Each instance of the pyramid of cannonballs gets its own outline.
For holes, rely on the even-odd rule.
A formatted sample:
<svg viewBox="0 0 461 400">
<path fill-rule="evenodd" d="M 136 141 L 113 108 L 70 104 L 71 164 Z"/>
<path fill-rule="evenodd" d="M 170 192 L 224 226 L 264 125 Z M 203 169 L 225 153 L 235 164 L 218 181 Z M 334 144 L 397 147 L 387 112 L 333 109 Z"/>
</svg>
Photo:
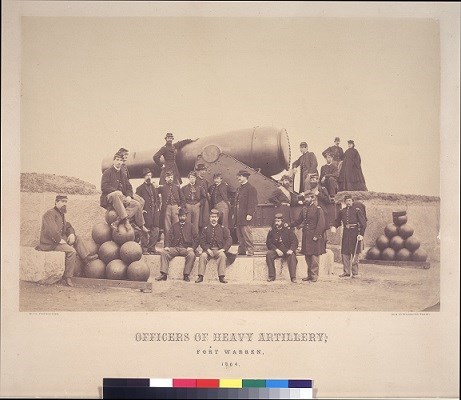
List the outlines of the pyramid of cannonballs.
<svg viewBox="0 0 461 400">
<path fill-rule="evenodd" d="M 384 234 L 377 238 L 375 246 L 369 249 L 366 258 L 370 260 L 403 261 L 408 261 L 425 262 L 427 259 L 427 254 L 424 250 L 420 248 L 421 242 L 413 235 L 414 230 L 407 222 L 407 218 L 406 211 L 397 211 L 392 213 L 393 217 L 393 223 L 388 224 L 384 230 Z"/>
<path fill-rule="evenodd" d="M 135 234 L 134 229 L 127 230 L 122 223 L 117 230 L 110 226 L 117 218 L 115 211 L 111 210 L 106 212 L 105 218 L 107 222 L 99 222 L 94 225 L 92 231 L 93 246 L 90 252 L 98 255 L 98 259 L 92 261 L 83 267 L 84 274 L 87 278 L 104 279 L 142 281 L 147 281 L 150 274 L 150 270 L 147 264 L 142 259 L 142 250 L 140 245 L 135 241 Z"/>
</svg>

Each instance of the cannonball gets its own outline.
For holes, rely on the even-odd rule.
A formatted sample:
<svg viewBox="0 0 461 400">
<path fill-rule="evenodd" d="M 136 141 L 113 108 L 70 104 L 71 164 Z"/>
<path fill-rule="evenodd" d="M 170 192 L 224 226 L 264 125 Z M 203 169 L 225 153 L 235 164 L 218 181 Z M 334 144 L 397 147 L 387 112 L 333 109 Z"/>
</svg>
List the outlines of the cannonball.
<svg viewBox="0 0 461 400">
<path fill-rule="evenodd" d="M 99 259 L 97 259 L 92 261 L 84 266 L 84 273 L 87 278 L 103 279 L 105 275 L 105 270 L 106 266 L 104 262 Z"/>
<path fill-rule="evenodd" d="M 380 235 L 376 240 L 376 246 L 379 250 L 383 250 L 389 246 L 389 240 L 387 236 L 385 235 Z"/>
<path fill-rule="evenodd" d="M 403 261 L 409 261 L 411 257 L 411 253 L 408 249 L 404 248 L 402 248 L 396 253 L 395 258 L 396 260 Z"/>
<path fill-rule="evenodd" d="M 400 226 L 399 227 L 399 235 L 404 239 L 406 239 L 412 236 L 414 232 L 414 229 L 406 223 Z"/>
<path fill-rule="evenodd" d="M 398 226 L 400 226 L 406 223 L 407 221 L 407 216 L 405 215 L 400 215 L 402 216 L 394 217 L 393 220 L 394 224 Z"/>
<path fill-rule="evenodd" d="M 132 262 L 139 261 L 142 257 L 142 249 L 140 245 L 134 241 L 128 241 L 123 244 L 120 248 L 120 259 L 126 263 L 128 265 L 132 263 Z"/>
<path fill-rule="evenodd" d="M 127 273 L 128 280 L 137 281 L 144 281 L 144 282 L 148 280 L 150 276 L 150 270 L 148 266 L 144 261 L 140 260 L 139 261 L 135 261 L 133 262 L 128 266 Z"/>
<path fill-rule="evenodd" d="M 125 263 L 121 260 L 120 259 L 116 259 L 108 263 L 106 267 L 106 274 L 105 274 L 107 279 L 120 280 L 122 280 L 126 278 L 127 271 L 127 267 Z"/>
<path fill-rule="evenodd" d="M 428 255 L 426 251 L 420 248 L 417 249 L 417 250 L 412 253 L 411 258 L 412 261 L 425 262 L 427 259 Z"/>
<path fill-rule="evenodd" d="M 126 242 L 135 240 L 135 233 L 133 228 L 131 227 L 127 230 L 124 224 L 120 224 L 117 229 L 113 228 L 112 231 L 112 240 L 118 244 L 121 245 Z"/>
<path fill-rule="evenodd" d="M 84 274 L 84 263 L 80 257 L 78 256 L 77 255 L 74 269 L 73 274 L 74 277 L 82 277 Z"/>
<path fill-rule="evenodd" d="M 384 230 L 385 235 L 390 239 L 395 236 L 398 235 L 398 226 L 393 223 L 387 224 Z"/>
<path fill-rule="evenodd" d="M 110 225 L 105 222 L 101 222 L 94 225 L 92 231 L 92 237 L 94 241 L 98 244 L 102 244 L 103 243 L 111 240 L 112 238 L 112 234 Z"/>
<path fill-rule="evenodd" d="M 419 248 L 421 243 L 419 239 L 418 240 L 415 236 L 411 236 L 405 240 L 405 248 L 407 248 L 410 252 L 414 252 L 415 251 Z"/>
<path fill-rule="evenodd" d="M 110 225 L 118 219 L 118 216 L 114 209 L 110 210 L 107 210 L 105 214 L 105 219 L 107 223 L 108 224 Z"/>
<path fill-rule="evenodd" d="M 404 246 L 404 240 L 402 237 L 398 236 L 394 236 L 389 242 L 389 246 L 395 250 L 396 252 L 403 248 Z"/>
<path fill-rule="evenodd" d="M 89 255 L 94 255 L 98 254 L 99 246 L 94 240 L 90 238 L 91 239 L 86 239 L 84 240 L 84 244 L 87 250 Z"/>
<path fill-rule="evenodd" d="M 110 263 L 112 260 L 119 259 L 120 255 L 120 248 L 118 244 L 113 241 L 107 241 L 100 246 L 98 253 L 99 258 L 106 264 Z"/>
<path fill-rule="evenodd" d="M 389 247 L 385 249 L 384 249 L 381 254 L 381 258 L 382 260 L 393 261 L 396 253 L 395 250 Z"/>
<path fill-rule="evenodd" d="M 375 246 L 370 248 L 367 253 L 366 258 L 370 260 L 379 260 L 381 255 L 381 253 L 380 249 Z"/>
</svg>

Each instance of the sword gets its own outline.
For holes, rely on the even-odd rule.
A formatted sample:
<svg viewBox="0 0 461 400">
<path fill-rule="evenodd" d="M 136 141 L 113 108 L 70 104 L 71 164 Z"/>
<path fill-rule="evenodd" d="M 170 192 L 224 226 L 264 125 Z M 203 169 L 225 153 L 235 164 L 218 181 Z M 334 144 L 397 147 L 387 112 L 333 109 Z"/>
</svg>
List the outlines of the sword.
<svg viewBox="0 0 461 400">
<path fill-rule="evenodd" d="M 357 236 L 357 238 L 354 252 L 353 256 L 351 253 L 350 262 L 350 276 L 352 279 L 353 275 L 352 270 L 353 261 L 355 258 L 359 241 Z"/>
</svg>

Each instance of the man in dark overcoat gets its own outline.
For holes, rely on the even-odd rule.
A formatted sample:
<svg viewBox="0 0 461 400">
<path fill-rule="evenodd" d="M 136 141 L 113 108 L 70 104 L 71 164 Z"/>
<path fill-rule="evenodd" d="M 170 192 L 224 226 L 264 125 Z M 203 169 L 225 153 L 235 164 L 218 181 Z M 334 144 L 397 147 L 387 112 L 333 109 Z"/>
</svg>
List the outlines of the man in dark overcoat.
<svg viewBox="0 0 461 400">
<path fill-rule="evenodd" d="M 318 206 L 314 202 L 315 195 L 314 191 L 304 192 L 305 198 L 305 202 L 302 210 L 297 220 L 291 223 L 291 227 L 302 228 L 302 244 L 301 253 L 304 254 L 307 266 L 307 277 L 302 279 L 304 281 L 316 282 L 318 278 L 319 268 L 319 256 L 327 251 L 324 239 L 325 223 L 325 218 L 323 210 Z"/>
<path fill-rule="evenodd" d="M 213 209 L 217 209 L 220 213 L 221 225 L 229 229 L 229 220 L 230 204 L 228 196 L 228 192 L 229 188 L 227 183 L 223 181 L 221 173 L 215 173 L 213 177 L 214 184 L 209 187 L 210 201 L 210 207 Z"/>
<path fill-rule="evenodd" d="M 40 234 L 40 242 L 36 249 L 42 251 L 57 251 L 65 253 L 65 269 L 61 281 L 64 285 L 73 286 L 70 279 L 73 275 L 75 267 L 77 254 L 84 264 L 86 264 L 98 258 L 98 255 L 90 255 L 83 241 L 75 233 L 75 231 L 71 224 L 64 218 L 67 211 L 67 201 L 68 199 L 66 195 L 57 195 L 55 199 L 55 206 L 44 214 L 42 218 L 42 222 Z"/>
<path fill-rule="evenodd" d="M 242 255 L 253 256 L 254 254 L 254 247 L 251 227 L 255 216 L 258 203 L 257 189 L 248 182 L 249 172 L 245 170 L 240 170 L 237 174 L 237 176 L 240 186 L 238 187 L 235 199 L 235 219 L 236 231 L 239 245 L 238 248 L 238 254 Z"/>
<path fill-rule="evenodd" d="M 187 210 L 181 207 L 178 211 L 178 222 L 174 223 L 165 236 L 164 248 L 161 252 L 161 266 L 160 270 L 161 274 L 155 279 L 158 281 L 166 281 L 169 267 L 169 262 L 175 257 L 180 256 L 185 258 L 185 264 L 183 272 L 183 280 L 189 282 L 190 280 L 189 276 L 192 270 L 196 258 L 195 251 L 199 244 L 199 235 L 194 225 L 187 221 Z"/>
<path fill-rule="evenodd" d="M 365 232 L 367 224 L 366 216 L 365 216 L 361 205 L 354 205 L 353 199 L 351 195 L 347 194 L 344 198 L 346 206 L 340 210 L 334 224 L 334 233 L 336 228 L 343 226 L 343 231 L 341 247 L 341 251 L 343 266 L 343 272 L 339 277 L 353 277 L 358 275 L 358 254 L 361 254 L 363 243 L 363 236 Z"/>
<path fill-rule="evenodd" d="M 314 175 L 318 176 L 318 163 L 316 157 L 314 153 L 308 151 L 308 146 L 306 142 L 300 142 L 300 150 L 302 154 L 292 165 L 293 170 L 300 167 L 300 187 L 299 192 L 303 192 L 310 189 L 306 184 L 306 178 L 309 182 L 309 176 Z"/>
<path fill-rule="evenodd" d="M 141 237 L 141 245 L 143 254 L 156 254 L 157 252 L 155 246 L 159 237 L 159 225 L 160 201 L 157 189 L 152 182 L 152 174 L 149 168 L 144 168 L 142 173 L 144 181 L 136 190 L 136 194 L 143 199 L 144 206 L 143 207 L 143 212 L 145 221 L 145 225 L 149 231 L 148 233 L 143 233 Z"/>
<path fill-rule="evenodd" d="M 338 166 L 338 171 L 340 168 L 340 164 L 344 158 L 344 152 L 342 148 L 341 146 L 340 148 L 340 139 L 339 137 L 335 137 L 334 141 L 334 145 L 329 147 L 325 150 L 322 152 L 322 156 L 326 158 L 327 154 L 331 154 L 333 159 L 332 162 Z"/>
<path fill-rule="evenodd" d="M 200 241 L 200 245 L 203 251 L 199 258 L 198 279 L 194 282 L 199 283 L 203 282 L 203 277 L 205 273 L 207 264 L 210 259 L 216 259 L 218 264 L 218 272 L 219 282 L 224 283 L 228 283 L 225 279 L 226 257 L 226 253 L 232 245 L 232 238 L 229 229 L 223 226 L 218 224 L 219 216 L 219 211 L 213 208 L 210 212 L 209 220 L 210 220 L 209 224 L 202 229 Z"/>
<path fill-rule="evenodd" d="M 188 222 L 191 222 L 196 228 L 199 232 L 200 220 L 200 211 L 203 205 L 206 200 L 207 195 L 204 190 L 204 188 L 196 183 L 197 177 L 197 173 L 194 171 L 190 171 L 188 177 L 189 183 L 181 188 L 182 193 L 185 201 L 185 205 L 188 212 Z"/>
<path fill-rule="evenodd" d="M 282 213 L 275 214 L 274 223 L 272 227 L 269 231 L 266 240 L 266 244 L 268 251 L 266 254 L 266 263 L 268 267 L 268 282 L 275 281 L 276 277 L 275 264 L 275 259 L 282 258 L 287 261 L 291 282 L 296 283 L 296 267 L 297 265 L 296 250 L 298 246 L 298 240 L 295 234 L 291 228 L 284 225 L 284 218 Z"/>
<path fill-rule="evenodd" d="M 166 144 L 158 150 L 156 154 L 153 156 L 153 160 L 161 169 L 159 185 L 164 185 L 166 181 L 166 172 L 169 171 L 173 173 L 173 183 L 179 185 L 182 183 L 180 175 L 179 170 L 176 163 L 176 158 L 178 150 L 173 144 L 174 139 L 174 135 L 171 133 L 167 133 L 165 137 Z M 164 159 L 164 163 L 162 163 L 161 159 L 162 155 Z"/>
<path fill-rule="evenodd" d="M 165 173 L 165 184 L 160 186 L 159 187 L 159 192 L 161 196 L 161 201 L 162 205 L 161 210 L 161 222 L 165 235 L 167 234 L 173 224 L 178 222 L 178 212 L 180 207 L 185 207 L 184 197 L 179 185 L 174 183 L 174 174 L 171 170 Z"/>
<path fill-rule="evenodd" d="M 332 203 L 334 201 L 334 197 L 338 191 L 338 183 L 339 171 L 337 166 L 332 162 L 333 158 L 331 154 L 326 155 L 327 164 L 323 165 L 321 169 L 319 180 L 320 184 L 327 189 Z"/>
<path fill-rule="evenodd" d="M 205 201 L 201 203 L 200 209 L 200 213 L 199 228 L 201 229 L 209 223 L 209 212 L 210 208 L 209 203 L 210 199 L 209 190 L 209 183 L 205 177 L 206 171 L 207 169 L 204 163 L 200 163 L 195 166 L 195 171 L 197 175 L 196 184 L 198 187 L 202 187 L 206 195 Z"/>
</svg>

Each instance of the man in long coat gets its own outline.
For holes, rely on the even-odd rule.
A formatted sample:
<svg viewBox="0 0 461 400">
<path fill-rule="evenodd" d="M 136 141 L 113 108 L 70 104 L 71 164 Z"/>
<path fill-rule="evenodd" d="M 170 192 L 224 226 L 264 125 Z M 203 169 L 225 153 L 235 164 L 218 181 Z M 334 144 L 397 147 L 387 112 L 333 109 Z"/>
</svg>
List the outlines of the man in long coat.
<svg viewBox="0 0 461 400">
<path fill-rule="evenodd" d="M 338 182 L 339 172 L 338 167 L 333 161 L 333 157 L 330 153 L 326 155 L 327 164 L 322 166 L 320 174 L 319 181 L 322 186 L 326 188 L 331 198 L 334 200 L 334 197 L 338 191 Z"/>
<path fill-rule="evenodd" d="M 161 223 L 164 229 L 164 234 L 166 235 L 173 224 L 179 222 L 178 213 L 180 207 L 185 207 L 184 197 L 179 185 L 174 183 L 174 174 L 171 170 L 165 173 L 165 184 L 160 186 L 159 189 L 162 204 L 160 218 Z"/>
<path fill-rule="evenodd" d="M 152 174 L 149 168 L 144 168 L 142 172 L 144 180 L 144 183 L 137 187 L 136 194 L 143 199 L 144 207 L 143 205 L 143 210 L 145 222 L 145 226 L 149 229 L 149 233 L 143 233 L 141 237 L 141 245 L 143 254 L 157 254 L 155 247 L 159 237 L 159 225 L 160 201 L 157 189 L 151 181 Z"/>
<path fill-rule="evenodd" d="M 173 174 L 173 180 L 174 184 L 180 185 L 182 182 L 180 175 L 179 170 L 176 163 L 176 157 L 179 150 L 173 144 L 174 139 L 174 135 L 171 133 L 167 133 L 165 137 L 166 144 L 162 147 L 160 149 L 153 157 L 154 162 L 162 169 L 160 175 L 159 185 L 164 185 L 166 181 L 165 177 L 167 171 L 171 171 Z M 162 155 L 164 159 L 164 163 L 162 165 L 161 159 Z"/>
<path fill-rule="evenodd" d="M 40 235 L 40 242 L 36 249 L 42 251 L 57 251 L 65 253 L 65 269 L 61 281 L 64 285 L 73 286 L 70 278 L 73 276 L 76 262 L 76 255 L 86 264 L 99 257 L 96 255 L 90 255 L 83 241 L 76 235 L 73 226 L 64 218 L 67 211 L 67 195 L 57 195 L 55 199 L 55 206 L 44 214 L 42 218 L 42 223 Z"/>
<path fill-rule="evenodd" d="M 308 146 L 306 142 L 300 142 L 300 150 L 302 154 L 292 165 L 293 170 L 298 167 L 300 167 L 300 187 L 299 192 L 303 192 L 311 188 L 306 186 L 306 179 L 308 179 L 310 175 L 318 175 L 318 163 L 316 157 L 314 153 L 308 151 Z"/>
<path fill-rule="evenodd" d="M 362 205 L 356 204 L 355 206 L 351 195 L 347 194 L 344 198 L 346 206 L 340 210 L 334 224 L 334 233 L 336 228 L 343 226 L 343 231 L 341 247 L 341 251 L 343 266 L 343 273 L 339 277 L 352 277 L 358 275 L 358 257 L 357 255 L 361 253 L 363 244 L 363 237 L 367 224 L 366 218 L 363 211 Z"/>
<path fill-rule="evenodd" d="M 344 154 L 344 159 L 342 164 L 338 181 L 339 181 L 339 191 L 367 191 L 365 180 L 361 167 L 361 158 L 359 152 L 355 149 L 355 145 L 353 140 L 348 140 L 348 148 Z"/>
<path fill-rule="evenodd" d="M 266 240 L 266 246 L 268 250 L 266 254 L 266 263 L 268 267 L 268 282 L 275 281 L 276 277 L 275 264 L 275 259 L 282 258 L 287 261 L 291 282 L 296 283 L 296 267 L 297 265 L 296 250 L 298 246 L 298 240 L 292 229 L 284 225 L 284 220 L 282 212 L 275 214 L 274 223 L 272 227 L 269 231 Z"/>
<path fill-rule="evenodd" d="M 182 193 L 185 201 L 185 205 L 188 212 L 187 221 L 192 223 L 196 227 L 197 231 L 199 231 L 201 212 L 200 212 L 203 207 L 206 200 L 207 195 L 204 190 L 204 188 L 196 183 L 197 178 L 197 174 L 195 171 L 191 171 L 188 176 L 189 183 L 181 188 Z"/>
<path fill-rule="evenodd" d="M 209 209 L 210 211 L 209 202 L 210 198 L 209 191 L 209 184 L 206 178 L 205 179 L 205 174 L 207 169 L 204 164 L 200 163 L 196 165 L 195 169 L 197 176 L 196 181 L 196 185 L 203 188 L 206 195 L 205 201 L 201 203 L 200 210 L 200 217 L 199 226 L 200 230 L 209 223 Z"/>
<path fill-rule="evenodd" d="M 242 255 L 253 256 L 254 254 L 254 247 L 251 227 L 253 223 L 253 218 L 255 217 L 258 200 L 256 188 L 248 182 L 249 172 L 245 170 L 240 170 L 237 174 L 237 176 L 240 186 L 238 187 L 235 199 L 235 219 L 236 231 L 239 245 L 238 248 L 238 254 Z"/>
<path fill-rule="evenodd" d="M 326 158 L 327 154 L 331 154 L 333 158 L 332 162 L 337 165 L 339 170 L 340 168 L 340 164 L 344 158 L 344 153 L 343 149 L 339 146 L 340 142 L 340 138 L 339 137 L 335 137 L 334 141 L 334 145 L 329 147 L 325 150 L 322 152 L 322 156 Z"/>
<path fill-rule="evenodd" d="M 298 205 L 297 195 L 291 191 L 293 181 L 291 177 L 287 175 L 283 175 L 280 180 L 281 184 L 278 188 L 274 190 L 271 197 L 268 199 L 270 203 L 274 204 L 277 212 L 282 214 L 285 222 L 289 224 L 294 219 L 292 207 Z"/>
<path fill-rule="evenodd" d="M 291 223 L 291 227 L 302 228 L 302 244 L 301 253 L 304 254 L 307 266 L 307 277 L 302 279 L 304 281 L 316 282 L 318 278 L 319 268 L 319 256 L 327 251 L 324 239 L 325 223 L 325 218 L 323 210 L 318 206 L 314 202 L 315 195 L 313 191 L 303 193 L 305 194 L 305 203 L 301 212 L 297 220 Z"/>
</svg>

